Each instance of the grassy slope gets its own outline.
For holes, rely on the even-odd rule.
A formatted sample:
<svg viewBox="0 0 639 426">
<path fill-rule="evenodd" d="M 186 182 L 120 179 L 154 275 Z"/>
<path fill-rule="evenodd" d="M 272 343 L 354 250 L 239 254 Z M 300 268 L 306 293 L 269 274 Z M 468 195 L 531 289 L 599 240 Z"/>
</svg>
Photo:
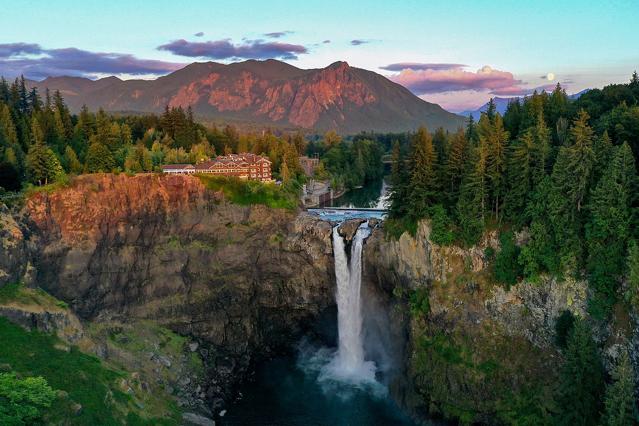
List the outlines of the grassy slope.
<svg viewBox="0 0 639 426">
<path fill-rule="evenodd" d="M 249 181 L 232 178 L 202 175 L 197 175 L 208 189 L 215 191 L 222 191 L 227 199 L 235 204 L 242 205 L 262 204 L 272 208 L 280 208 L 292 210 L 296 209 L 299 201 L 297 191 L 279 186 L 272 183 L 263 183 L 255 181 Z"/>
<path fill-rule="evenodd" d="M 44 420 L 46 424 L 99 425 L 140 424 L 171 425 L 180 423 L 180 412 L 172 399 L 162 393 L 147 394 L 139 390 L 137 384 L 126 371 L 108 366 L 95 357 L 81 352 L 77 347 L 69 347 L 55 336 L 34 331 L 29 332 L 5 319 L 0 317 L 0 362 L 5 370 L 9 369 L 24 377 L 31 376 L 43 376 L 50 386 L 59 391 L 60 396 L 46 414 Z M 11 306 L 27 306 L 49 311 L 66 309 L 66 305 L 41 290 L 28 289 L 16 284 L 0 288 L 0 304 Z M 77 404 L 81 404 L 82 410 L 77 414 Z M 138 391 L 129 388 L 129 384 Z"/>
</svg>

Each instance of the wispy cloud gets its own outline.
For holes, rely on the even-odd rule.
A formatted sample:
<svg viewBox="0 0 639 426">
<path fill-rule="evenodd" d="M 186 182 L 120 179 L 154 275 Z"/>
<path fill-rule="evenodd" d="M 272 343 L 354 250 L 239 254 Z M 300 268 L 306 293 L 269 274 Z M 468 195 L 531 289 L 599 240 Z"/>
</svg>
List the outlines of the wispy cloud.
<svg viewBox="0 0 639 426">
<path fill-rule="evenodd" d="M 467 67 L 463 64 L 447 63 L 427 63 L 405 62 L 400 63 L 395 63 L 380 67 L 380 69 L 391 71 L 395 71 L 412 70 L 416 71 L 425 70 L 446 70 L 457 69 Z"/>
<path fill-rule="evenodd" d="M 495 95 L 510 96 L 516 96 L 528 94 L 530 90 L 523 81 L 515 78 L 512 73 L 494 69 L 489 66 L 485 66 L 475 72 L 467 71 L 460 67 L 449 67 L 416 69 L 403 69 L 397 74 L 390 77 L 390 79 L 406 87 L 418 95 L 446 92 L 465 91 L 469 90 L 487 92 Z"/>
<path fill-rule="evenodd" d="M 263 40 L 247 40 L 240 44 L 234 44 L 228 39 L 200 42 L 190 42 L 183 39 L 179 39 L 163 45 L 159 46 L 157 50 L 168 51 L 176 55 L 188 57 L 199 57 L 219 60 L 226 59 L 263 59 L 276 58 L 289 60 L 298 58 L 298 55 L 308 53 L 308 49 L 304 46 L 296 44 L 277 42 L 267 42 Z"/>
<path fill-rule="evenodd" d="M 354 46 L 357 46 L 369 43 L 371 42 L 371 40 L 359 39 L 354 39 L 350 41 L 350 44 Z"/>
<path fill-rule="evenodd" d="M 292 34 L 293 34 L 293 31 L 292 31 L 286 30 L 288 31 L 280 31 L 267 33 L 263 34 L 265 37 L 272 38 L 281 38 L 287 35 Z"/>
<path fill-rule="evenodd" d="M 186 64 L 138 58 L 130 54 L 99 52 L 93 52 L 74 48 L 46 49 L 37 44 L 17 43 L 0 44 L 0 74 L 10 76 L 23 75 L 28 78 L 39 79 L 49 76 L 58 76 L 63 75 L 93 77 L 100 74 L 161 75 L 181 68 Z"/>
<path fill-rule="evenodd" d="M 200 32 L 195 33 L 194 36 L 199 37 L 200 37 L 204 36 L 204 32 L 200 31 Z"/>
</svg>

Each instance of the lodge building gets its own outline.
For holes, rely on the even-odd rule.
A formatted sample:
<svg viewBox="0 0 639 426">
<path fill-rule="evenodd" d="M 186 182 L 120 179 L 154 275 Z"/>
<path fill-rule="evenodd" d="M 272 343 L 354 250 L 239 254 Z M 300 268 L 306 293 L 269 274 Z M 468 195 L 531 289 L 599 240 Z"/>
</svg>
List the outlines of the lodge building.
<svg viewBox="0 0 639 426">
<path fill-rule="evenodd" d="M 268 182 L 272 181 L 271 172 L 271 161 L 265 157 L 249 153 L 242 153 L 219 156 L 212 160 L 199 163 L 195 165 L 187 164 L 172 164 L 162 166 L 162 172 L 170 174 L 193 174 L 197 173 L 236 177 L 243 179 L 258 180 L 264 182 Z"/>
</svg>

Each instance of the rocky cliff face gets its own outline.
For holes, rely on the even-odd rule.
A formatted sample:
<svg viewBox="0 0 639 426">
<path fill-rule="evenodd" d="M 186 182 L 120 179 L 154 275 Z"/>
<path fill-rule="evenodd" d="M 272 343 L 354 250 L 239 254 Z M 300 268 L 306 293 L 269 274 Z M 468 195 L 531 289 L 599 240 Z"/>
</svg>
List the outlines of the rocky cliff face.
<svg viewBox="0 0 639 426">
<path fill-rule="evenodd" d="M 467 249 L 456 247 L 441 247 L 429 242 L 430 228 L 428 221 L 421 221 L 415 238 L 405 233 L 399 240 L 388 239 L 381 230 L 375 230 L 367 242 L 364 261 L 364 287 L 377 294 L 391 314 L 388 322 L 395 335 L 404 335 L 406 339 L 395 344 L 403 359 L 403 370 L 392 388 L 395 397 L 417 415 L 434 414 L 471 423 L 476 422 L 493 423 L 509 415 L 500 411 L 514 403 L 507 398 L 526 398 L 551 388 L 560 366 L 562 355 L 554 344 L 556 319 L 565 309 L 590 321 L 596 338 L 604 347 L 604 361 L 609 369 L 622 346 L 631 348 L 635 333 L 627 320 L 601 324 L 588 318 L 587 311 L 587 282 L 543 277 L 537 283 L 522 282 L 507 289 L 493 281 L 490 260 L 484 255 L 487 247 L 500 250 L 496 233 L 488 233 L 477 246 Z"/>
<path fill-rule="evenodd" d="M 22 279 L 27 269 L 28 248 L 23 231 L 14 218 L 10 215 L 9 211 L 4 205 L 0 204 L 0 287 L 10 283 L 16 282 Z"/>
<path fill-rule="evenodd" d="M 326 307 L 334 304 L 334 284 L 330 225 L 305 215 L 258 206 L 239 206 L 226 203 L 219 194 L 206 190 L 196 177 L 140 175 L 134 177 L 109 175 L 80 176 L 68 187 L 49 193 L 39 193 L 29 199 L 23 213 L 30 235 L 37 285 L 67 303 L 83 320 L 96 323 L 151 321 L 192 339 L 208 370 L 209 379 L 206 393 L 209 400 L 231 397 L 231 387 L 245 376 L 252 362 L 289 347 Z"/>
</svg>

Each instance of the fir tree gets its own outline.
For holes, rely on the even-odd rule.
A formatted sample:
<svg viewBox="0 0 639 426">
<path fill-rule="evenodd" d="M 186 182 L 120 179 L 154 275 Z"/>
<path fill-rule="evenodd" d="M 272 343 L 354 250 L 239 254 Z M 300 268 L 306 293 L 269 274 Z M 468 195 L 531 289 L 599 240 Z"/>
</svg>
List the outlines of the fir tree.
<svg viewBox="0 0 639 426">
<path fill-rule="evenodd" d="M 94 141 L 89 147 L 87 153 L 85 163 L 85 171 L 89 173 L 105 172 L 108 173 L 112 171 L 115 167 L 115 162 L 110 150 L 100 142 Z"/>
<path fill-rule="evenodd" d="M 595 308 L 604 310 L 600 314 L 608 311 L 616 299 L 617 287 L 618 280 L 624 271 L 627 248 L 627 243 L 630 238 L 632 213 L 631 209 L 636 189 L 635 163 L 630 147 L 625 143 L 617 149 L 602 178 L 592 192 L 589 205 L 590 219 L 586 228 L 586 242 L 588 250 L 588 259 L 587 264 L 590 277 L 590 283 L 596 291 Z"/>
<path fill-rule="evenodd" d="M 577 319 L 569 335 L 565 355 L 565 360 L 560 373 L 557 401 L 557 406 L 559 410 L 556 421 L 558 425 L 574 426 L 579 425 L 588 426 L 597 424 L 599 416 L 604 385 L 603 366 L 596 346 L 592 338 L 589 327 L 583 320 Z"/>
<path fill-rule="evenodd" d="M 531 222 L 529 230 L 530 236 L 529 241 L 522 247 L 518 262 L 523 266 L 525 276 L 534 278 L 543 272 L 556 272 L 558 268 L 557 259 L 557 255 L 555 247 L 555 234 L 553 230 L 552 224 L 548 216 L 548 203 L 551 187 L 550 177 L 546 177 L 538 184 L 532 193 L 524 214 Z"/>
<path fill-rule="evenodd" d="M 496 111 L 496 106 L 493 98 L 490 98 L 490 99 L 487 105 L 486 111 L 485 113 L 488 119 L 492 122 L 495 117 Z"/>
<path fill-rule="evenodd" d="M 394 141 L 391 157 L 390 194 L 390 202 L 389 215 L 393 218 L 400 218 L 406 215 L 408 208 L 408 196 L 407 192 L 408 186 L 408 175 L 406 166 L 399 141 Z"/>
<path fill-rule="evenodd" d="M 410 178 L 411 192 L 410 196 L 411 214 L 417 218 L 426 217 L 429 207 L 435 203 L 437 194 L 437 185 L 435 173 L 436 161 L 436 155 L 433 145 L 431 136 L 425 128 L 421 127 L 413 138 L 411 158 L 411 173 Z"/>
<path fill-rule="evenodd" d="M 528 203 L 528 199 L 532 191 L 533 181 L 533 162 L 535 147 L 533 134 L 531 129 L 528 129 L 519 140 L 512 144 L 509 151 L 508 164 L 508 179 L 510 187 L 506 199 L 507 216 L 516 223 L 521 225 L 524 221 L 524 216 L 525 208 Z"/>
<path fill-rule="evenodd" d="M 471 151 L 465 174 L 461 186 L 459 199 L 456 206 L 456 214 L 460 230 L 460 234 L 461 238 L 467 246 L 475 244 L 481 236 L 484 226 L 484 217 L 487 192 L 486 164 L 487 154 L 487 150 L 485 146 L 481 144 L 480 138 L 480 145 Z"/>
<path fill-rule="evenodd" d="M 66 166 L 66 172 L 74 174 L 80 174 L 82 171 L 82 165 L 78 159 L 75 152 L 71 146 L 67 145 L 65 148 L 64 158 L 64 162 Z"/>
<path fill-rule="evenodd" d="M 447 177 L 446 179 L 447 183 L 446 187 L 450 204 L 454 204 L 457 200 L 459 196 L 460 188 L 465 166 L 468 156 L 468 141 L 462 129 L 452 135 L 450 142 L 450 147 L 446 161 L 446 167 L 445 169 Z"/>
<path fill-rule="evenodd" d="M 494 203 L 494 211 L 496 220 L 500 220 L 500 215 L 501 207 L 506 190 L 506 181 L 505 177 L 506 165 L 506 154 L 508 139 L 508 135 L 503 126 L 503 121 L 500 115 L 496 114 L 492 121 L 491 131 L 488 136 L 488 150 L 487 173 L 490 181 L 491 189 L 490 193 Z"/>
<path fill-rule="evenodd" d="M 54 181 L 61 176 L 63 172 L 59 161 L 51 149 L 46 146 L 44 142 L 44 137 L 37 119 L 34 117 L 32 121 L 32 128 L 33 142 L 29 149 L 26 159 L 26 166 L 29 179 L 32 183 L 39 185 L 45 185 Z"/>
<path fill-rule="evenodd" d="M 634 387 L 634 372 L 630 359 L 626 350 L 624 350 L 621 355 L 615 368 L 612 373 L 612 378 L 613 382 L 607 386 L 606 390 L 604 403 L 605 407 L 601 424 L 604 426 L 623 426 L 635 424 L 638 420 L 635 394 Z"/>
<path fill-rule="evenodd" d="M 571 129 L 573 145 L 561 148 L 553 168 L 552 179 L 552 186 L 549 201 L 550 215 L 559 248 L 559 252 L 562 263 L 566 268 L 577 271 L 582 254 L 581 238 L 583 225 L 583 216 L 581 212 L 589 187 L 594 160 L 592 129 L 587 124 L 588 114 L 581 110 Z"/>
</svg>

